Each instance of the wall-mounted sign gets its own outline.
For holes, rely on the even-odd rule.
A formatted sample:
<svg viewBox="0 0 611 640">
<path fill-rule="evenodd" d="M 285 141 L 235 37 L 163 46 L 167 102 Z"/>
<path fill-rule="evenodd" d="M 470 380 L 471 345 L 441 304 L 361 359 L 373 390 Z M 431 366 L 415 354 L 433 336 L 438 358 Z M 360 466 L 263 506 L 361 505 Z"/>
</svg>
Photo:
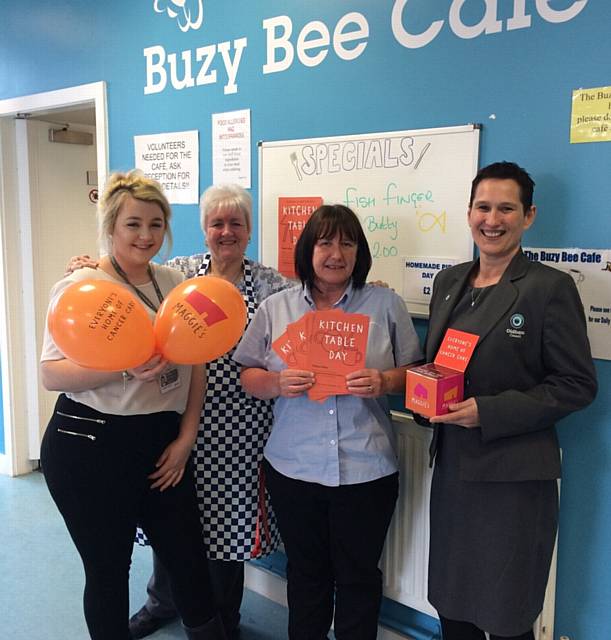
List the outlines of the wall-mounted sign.
<svg viewBox="0 0 611 640">
<path fill-rule="evenodd" d="M 372 36 L 368 16 L 356 11 L 350 11 L 335 21 L 323 22 L 312 8 L 311 20 L 302 26 L 303 15 L 295 21 L 286 13 L 261 20 L 266 46 L 255 48 L 267 52 L 261 70 L 263 74 L 285 72 L 294 65 L 312 69 L 335 58 L 348 62 L 356 61 L 366 49 Z M 443 31 L 448 31 L 458 38 L 464 40 L 487 36 L 505 31 L 512 34 L 521 29 L 528 29 L 541 22 L 530 14 L 537 13 L 542 20 L 554 24 L 564 23 L 577 18 L 589 0 L 574 0 L 568 7 L 557 9 L 549 6 L 550 0 L 537 0 L 535 7 L 527 9 L 525 1 L 513 2 L 513 15 L 502 16 L 496 2 L 488 2 L 478 23 L 463 23 L 461 9 L 466 0 L 448 0 L 446 8 L 440 7 L 428 25 L 413 26 L 407 0 L 394 0 L 387 31 L 380 31 L 376 22 L 376 31 L 384 38 L 394 37 L 397 43 L 409 51 L 427 46 Z M 233 37 L 219 42 L 198 42 L 198 47 L 175 50 L 156 43 L 143 49 L 146 82 L 143 89 L 145 95 L 163 92 L 169 87 L 177 91 L 224 82 L 223 91 L 225 95 L 239 92 L 238 78 L 241 62 L 247 58 L 248 37 Z M 154 10 L 175 19 L 182 32 L 201 28 L 204 12 L 202 0 L 155 0 Z"/>
<path fill-rule="evenodd" d="M 161 184 L 168 199 L 171 204 L 197 204 L 199 197 L 199 164 L 198 131 L 171 132 L 158 134 L 134 136 L 135 166 L 143 171 L 146 176 L 155 180 Z"/>
<path fill-rule="evenodd" d="M 572 277 L 576 285 L 584 307 L 588 334 L 590 340 L 593 357 L 611 360 L 611 250 L 604 250 L 569 248 L 524 248 L 524 252 L 530 260 L 543 263 L 566 272 Z"/>
<path fill-rule="evenodd" d="M 422 304 L 428 306 L 431 300 L 434 278 L 441 270 L 449 267 L 458 264 L 459 260 L 455 259 L 432 257 L 409 256 L 405 258 L 403 277 L 403 285 L 402 296 L 408 302 Z"/>
<path fill-rule="evenodd" d="M 296 278 L 294 259 L 294 250 L 303 229 L 314 211 L 323 204 L 323 198 L 316 196 L 303 196 L 299 197 L 278 197 L 278 270 L 287 277 Z"/>
<path fill-rule="evenodd" d="M 611 86 L 595 88 L 574 90 L 572 97 L 572 105 L 570 143 L 577 143 L 611 141 Z"/>
<path fill-rule="evenodd" d="M 250 109 L 231 112 L 212 114 L 213 173 L 213 184 L 235 183 L 247 189 L 251 187 Z"/>
</svg>

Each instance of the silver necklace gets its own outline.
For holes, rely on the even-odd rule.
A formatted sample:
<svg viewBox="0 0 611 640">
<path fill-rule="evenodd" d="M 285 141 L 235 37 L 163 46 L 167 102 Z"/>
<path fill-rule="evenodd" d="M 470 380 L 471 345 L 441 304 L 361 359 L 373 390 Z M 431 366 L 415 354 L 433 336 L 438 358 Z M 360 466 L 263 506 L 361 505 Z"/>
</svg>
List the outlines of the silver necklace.
<svg viewBox="0 0 611 640">
<path fill-rule="evenodd" d="M 474 307 L 482 293 L 483 289 L 484 288 L 478 288 L 477 290 L 477 294 L 475 294 L 476 288 L 472 287 L 470 292 L 471 300 L 471 307 Z"/>
</svg>

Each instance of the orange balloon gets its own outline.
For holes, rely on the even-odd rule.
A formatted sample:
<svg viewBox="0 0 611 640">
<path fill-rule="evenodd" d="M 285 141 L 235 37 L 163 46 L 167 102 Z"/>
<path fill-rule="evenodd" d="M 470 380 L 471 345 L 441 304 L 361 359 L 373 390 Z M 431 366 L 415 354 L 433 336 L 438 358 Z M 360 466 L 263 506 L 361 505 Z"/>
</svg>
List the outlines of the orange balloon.
<svg viewBox="0 0 611 640">
<path fill-rule="evenodd" d="M 137 366 L 151 358 L 154 352 L 155 343 L 152 323 L 144 306 L 124 285 L 106 280 L 86 279 L 67 286 L 51 305 L 48 316 L 48 327 L 56 345 L 67 358 L 84 367 L 108 371 L 120 371 Z"/>
<path fill-rule="evenodd" d="M 238 289 L 232 284 L 223 279 L 213 276 L 203 276 L 189 279 L 178 285 L 168 294 L 157 313 L 154 325 L 154 331 L 158 349 L 167 360 L 179 364 L 200 364 L 214 360 L 226 353 L 237 344 L 244 331 L 247 315 L 245 303 Z"/>
</svg>

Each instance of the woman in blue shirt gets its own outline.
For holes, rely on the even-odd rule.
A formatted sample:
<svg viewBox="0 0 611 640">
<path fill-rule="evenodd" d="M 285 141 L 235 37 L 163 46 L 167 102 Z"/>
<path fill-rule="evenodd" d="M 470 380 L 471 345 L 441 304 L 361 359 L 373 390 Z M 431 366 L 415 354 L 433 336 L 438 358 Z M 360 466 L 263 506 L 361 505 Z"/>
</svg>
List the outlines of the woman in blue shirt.
<svg viewBox="0 0 611 640">
<path fill-rule="evenodd" d="M 244 366 L 241 377 L 245 391 L 260 399 L 275 399 L 273 428 L 264 452 L 267 483 L 288 558 L 289 640 L 314 640 L 325 639 L 334 617 L 336 640 L 375 639 L 383 582 L 378 563 L 396 500 L 398 488 L 397 462 L 387 394 L 403 392 L 406 366 L 422 357 L 419 343 L 404 302 L 393 290 L 365 284 L 373 260 L 357 215 L 342 205 L 323 205 L 309 219 L 296 245 L 295 266 L 301 285 L 273 295 L 262 303 L 233 357 Z M 270 345 L 283 334 L 288 324 L 297 321 L 308 311 L 334 309 L 369 315 L 370 320 L 365 367 L 346 376 L 347 395 L 333 395 L 320 402 L 309 400 L 307 393 L 316 380 L 312 372 L 287 367 Z"/>
</svg>

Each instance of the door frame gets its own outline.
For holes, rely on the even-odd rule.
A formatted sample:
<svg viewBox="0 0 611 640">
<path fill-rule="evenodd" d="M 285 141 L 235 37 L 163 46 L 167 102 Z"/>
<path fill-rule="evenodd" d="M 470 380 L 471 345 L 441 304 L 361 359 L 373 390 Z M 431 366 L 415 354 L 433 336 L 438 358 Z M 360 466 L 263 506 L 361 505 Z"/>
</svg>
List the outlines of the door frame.
<svg viewBox="0 0 611 640">
<path fill-rule="evenodd" d="M 13 476 L 29 472 L 36 466 L 39 455 L 40 424 L 37 382 L 39 373 L 33 317 L 26 310 L 34 308 L 34 267 L 32 249 L 30 198 L 30 182 L 25 121 L 10 120 L 19 113 L 34 113 L 50 109 L 87 105 L 94 106 L 96 117 L 96 133 L 98 184 L 104 185 L 108 171 L 108 129 L 106 83 L 102 81 L 10 99 L 0 100 L 0 247 L 2 251 L 0 262 L 0 355 L 5 453 L 0 455 L 0 473 Z"/>
</svg>

